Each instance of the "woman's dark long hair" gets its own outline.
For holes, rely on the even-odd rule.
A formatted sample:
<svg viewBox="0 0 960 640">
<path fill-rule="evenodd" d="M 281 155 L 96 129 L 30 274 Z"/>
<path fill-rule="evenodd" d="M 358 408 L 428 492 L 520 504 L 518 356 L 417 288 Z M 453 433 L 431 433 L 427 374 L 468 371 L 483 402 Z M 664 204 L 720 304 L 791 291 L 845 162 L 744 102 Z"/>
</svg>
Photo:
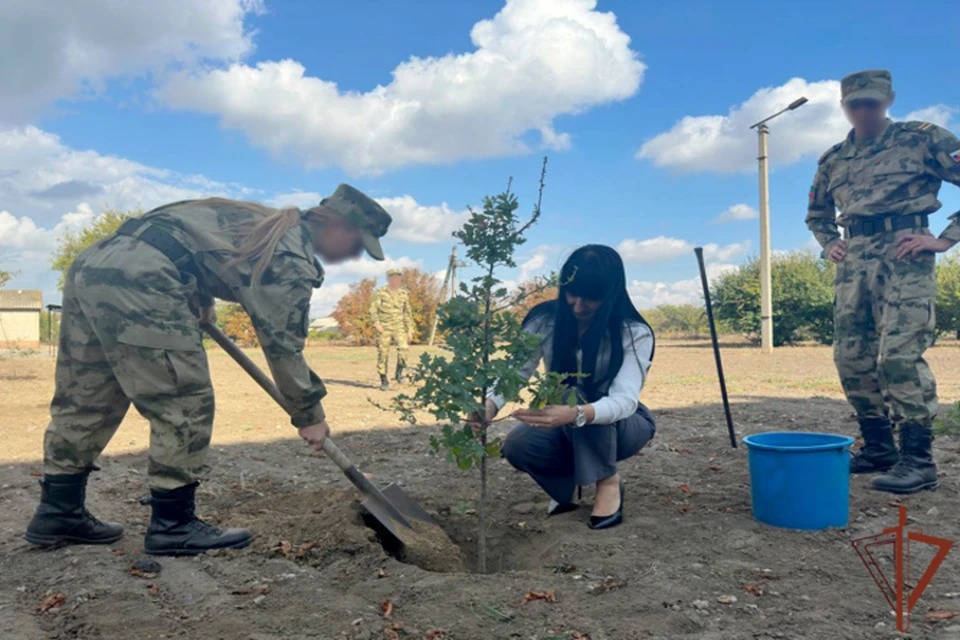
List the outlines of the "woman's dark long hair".
<svg viewBox="0 0 960 640">
<path fill-rule="evenodd" d="M 615 250 L 606 245 L 585 245 L 572 253 L 561 268 L 558 298 L 538 305 L 531 310 L 523 321 L 524 326 L 539 318 L 553 317 L 552 361 L 545 364 L 551 372 L 576 373 L 578 369 L 576 354 L 578 346 L 582 351 L 582 373 L 587 375 L 580 386 L 588 402 L 596 402 L 600 397 L 602 388 L 612 380 L 620 370 L 624 359 L 623 334 L 629 322 L 638 322 L 650 326 L 635 307 L 628 294 L 623 260 Z M 602 301 L 593 318 L 590 326 L 583 336 L 579 336 L 578 323 L 566 298 L 567 294 L 593 301 Z M 610 348 L 609 362 L 604 371 L 596 371 L 598 353 L 605 338 L 609 340 Z"/>
</svg>

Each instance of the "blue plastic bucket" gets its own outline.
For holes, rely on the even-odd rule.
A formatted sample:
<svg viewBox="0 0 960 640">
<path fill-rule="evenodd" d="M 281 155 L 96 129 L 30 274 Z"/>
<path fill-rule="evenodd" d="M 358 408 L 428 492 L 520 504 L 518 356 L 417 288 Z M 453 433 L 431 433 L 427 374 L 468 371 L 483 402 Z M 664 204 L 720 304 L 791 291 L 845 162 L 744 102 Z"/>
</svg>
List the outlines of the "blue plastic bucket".
<svg viewBox="0 0 960 640">
<path fill-rule="evenodd" d="M 754 519 L 762 523 L 781 528 L 805 530 L 819 530 L 833 527 L 842 528 L 847 526 L 849 519 L 849 472 L 850 448 L 854 441 L 851 437 L 824 433 L 774 432 L 746 436 L 743 441 L 747 445 Z"/>
</svg>

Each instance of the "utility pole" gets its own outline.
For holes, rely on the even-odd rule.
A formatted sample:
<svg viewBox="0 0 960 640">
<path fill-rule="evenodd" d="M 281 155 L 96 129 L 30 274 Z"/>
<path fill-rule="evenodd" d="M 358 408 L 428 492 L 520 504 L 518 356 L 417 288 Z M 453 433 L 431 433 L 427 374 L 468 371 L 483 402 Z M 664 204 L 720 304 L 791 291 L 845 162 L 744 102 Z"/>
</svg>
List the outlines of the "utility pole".
<svg viewBox="0 0 960 640">
<path fill-rule="evenodd" d="M 795 110 L 809 101 L 802 96 L 780 111 L 751 126 L 758 134 L 759 192 L 761 262 L 760 266 L 761 278 L 761 353 L 773 353 L 773 322 L 769 208 L 769 176 L 767 142 L 769 130 L 766 123 L 785 112 Z"/>
<path fill-rule="evenodd" d="M 457 259 L 457 246 L 454 244 L 448 263 L 440 295 L 440 299 L 438 305 L 448 301 L 457 295 L 457 270 L 468 265 L 462 262 Z M 435 316 L 429 340 L 429 346 L 433 346 L 439 319 L 439 309 Z"/>
</svg>

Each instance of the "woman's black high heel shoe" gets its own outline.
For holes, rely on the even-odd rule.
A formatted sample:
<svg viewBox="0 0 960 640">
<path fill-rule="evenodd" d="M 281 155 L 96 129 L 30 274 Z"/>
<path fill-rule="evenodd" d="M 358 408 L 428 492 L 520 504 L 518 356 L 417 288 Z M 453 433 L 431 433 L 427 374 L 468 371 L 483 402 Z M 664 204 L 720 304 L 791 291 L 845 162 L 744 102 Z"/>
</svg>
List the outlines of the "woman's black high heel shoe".
<svg viewBox="0 0 960 640">
<path fill-rule="evenodd" d="M 559 503 L 552 499 L 548 507 L 547 516 L 550 517 L 559 515 L 579 509 L 579 505 L 577 502 L 563 503 Z M 577 489 L 577 500 L 582 499 L 582 487 L 578 486 Z"/>
<path fill-rule="evenodd" d="M 588 525 L 591 530 L 600 530 L 615 527 L 623 522 L 623 508 L 625 496 L 625 484 L 622 480 L 620 483 L 620 505 L 614 514 L 600 517 L 596 516 L 591 516 Z"/>
</svg>

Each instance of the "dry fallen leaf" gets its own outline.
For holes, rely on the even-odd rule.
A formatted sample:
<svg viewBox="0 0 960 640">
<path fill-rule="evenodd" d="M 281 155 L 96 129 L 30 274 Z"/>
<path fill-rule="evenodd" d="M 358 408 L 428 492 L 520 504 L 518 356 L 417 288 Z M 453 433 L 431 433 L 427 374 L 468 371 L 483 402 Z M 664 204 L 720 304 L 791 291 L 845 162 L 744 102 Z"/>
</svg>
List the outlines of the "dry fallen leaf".
<svg viewBox="0 0 960 640">
<path fill-rule="evenodd" d="M 131 568 L 129 572 L 130 576 L 137 577 L 147 579 L 151 579 L 156 577 L 158 573 L 146 572 L 136 568 Z"/>
<path fill-rule="evenodd" d="M 589 588 L 590 591 L 598 594 L 618 589 L 622 587 L 623 583 L 617 581 L 612 578 L 608 578 Z"/>
<path fill-rule="evenodd" d="M 151 596 L 155 596 L 159 595 L 160 591 L 160 589 L 159 585 L 155 584 L 152 584 L 148 585 L 149 592 Z"/>
<path fill-rule="evenodd" d="M 380 605 L 380 609 L 384 616 L 384 617 L 388 618 L 392 617 L 393 609 L 393 604 L 391 601 L 387 600 Z"/>
<path fill-rule="evenodd" d="M 112 550 L 112 555 L 116 557 L 122 557 L 126 555 L 127 554 L 123 551 L 119 550 L 114 550 L 113 552 Z"/>
<path fill-rule="evenodd" d="M 540 600 L 551 603 L 556 603 L 556 598 L 555 589 L 550 590 L 545 592 L 528 592 L 524 597 L 520 604 L 521 606 L 533 601 Z"/>
<path fill-rule="evenodd" d="M 387 573 L 385 568 L 379 568 L 377 572 L 377 577 L 379 578 L 383 578 L 387 577 Z"/>
<path fill-rule="evenodd" d="M 734 604 L 738 601 L 736 596 L 728 595 L 724 595 L 726 596 L 721 596 L 717 598 L 717 602 L 724 605 L 730 605 Z"/>
<path fill-rule="evenodd" d="M 723 468 L 717 465 L 709 465 L 708 469 L 715 472 L 723 472 L 724 470 Z"/>
<path fill-rule="evenodd" d="M 950 620 L 960 615 L 960 613 L 955 612 L 951 611 L 928 611 L 926 614 L 927 619 L 933 621 L 943 621 Z"/>
<path fill-rule="evenodd" d="M 54 609 L 58 609 L 66 600 L 65 594 L 58 592 L 47 597 L 42 601 L 38 607 L 38 611 L 41 613 L 47 612 Z"/>
<path fill-rule="evenodd" d="M 425 637 L 425 640 L 436 640 L 445 636 L 448 632 L 442 629 L 438 629 L 436 630 L 432 630 L 428 631 Z"/>
<path fill-rule="evenodd" d="M 693 511 L 694 507 L 691 505 L 683 505 L 678 508 L 678 510 L 683 513 L 688 513 Z"/>
<path fill-rule="evenodd" d="M 297 553 L 297 557 L 304 557 L 305 553 L 310 550 L 318 546 L 318 542 L 311 542 L 304 545 L 298 549 Z"/>
<path fill-rule="evenodd" d="M 283 555 L 287 556 L 291 553 L 292 549 L 292 544 L 288 541 L 285 540 L 280 543 L 279 550 Z"/>
<path fill-rule="evenodd" d="M 691 487 L 687 484 L 685 483 L 680 485 L 679 486 L 680 490 L 684 492 L 684 493 L 691 494 L 693 491 Z"/>
<path fill-rule="evenodd" d="M 388 625 L 384 628 L 384 633 L 386 637 L 390 640 L 399 640 L 400 636 L 398 632 L 403 628 L 403 624 L 394 622 Z"/>
<path fill-rule="evenodd" d="M 234 595 L 262 595 L 268 593 L 270 588 L 268 584 L 262 584 L 258 585 L 255 585 L 249 588 L 237 590 L 230 592 Z"/>
<path fill-rule="evenodd" d="M 743 589 L 748 593 L 753 595 L 757 597 L 762 597 L 765 593 L 762 585 L 756 584 L 746 584 Z"/>
<path fill-rule="evenodd" d="M 34 470 L 30 472 L 30 475 L 34 477 L 42 477 L 43 473 L 37 470 Z"/>
</svg>

